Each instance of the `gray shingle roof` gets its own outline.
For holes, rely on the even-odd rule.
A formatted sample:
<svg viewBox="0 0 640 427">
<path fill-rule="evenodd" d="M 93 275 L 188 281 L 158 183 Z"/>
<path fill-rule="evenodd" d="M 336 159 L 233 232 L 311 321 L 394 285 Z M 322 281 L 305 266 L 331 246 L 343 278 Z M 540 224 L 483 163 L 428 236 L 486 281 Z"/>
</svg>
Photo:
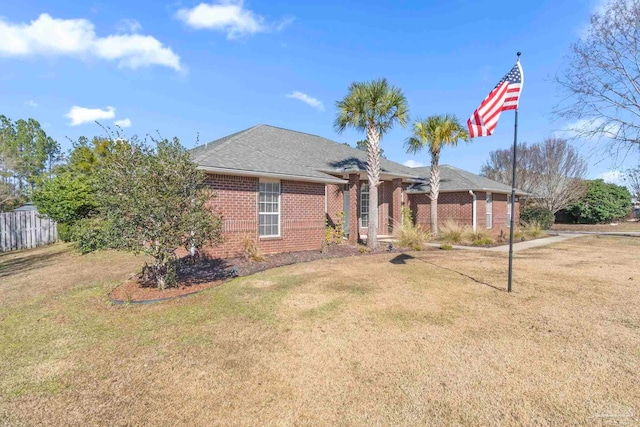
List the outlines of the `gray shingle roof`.
<svg viewBox="0 0 640 427">
<path fill-rule="evenodd" d="M 240 172 L 244 171 L 258 174 L 288 176 L 324 182 L 345 182 L 331 175 L 330 173 L 340 174 L 352 171 L 362 171 L 366 169 L 366 152 L 319 136 L 266 125 L 258 125 L 195 148 L 191 152 L 194 162 L 203 169 L 219 171 Z M 381 172 L 407 178 L 416 178 L 415 170 L 387 159 L 381 159 Z"/>
<path fill-rule="evenodd" d="M 332 175 L 366 170 L 366 152 L 322 137 L 267 125 L 258 125 L 195 148 L 190 151 L 194 162 L 200 167 L 206 170 L 262 176 L 273 176 L 322 182 L 346 182 Z M 448 165 L 441 165 L 441 191 L 489 191 L 499 193 L 510 193 L 511 187 Z M 409 187 L 408 193 L 422 193 L 430 191 L 428 181 L 430 173 L 430 167 L 413 168 L 385 159 L 381 159 L 381 170 L 384 174 L 421 181 Z M 518 190 L 517 194 L 527 194 Z"/>
<path fill-rule="evenodd" d="M 485 191 L 497 193 L 505 193 L 509 194 L 511 191 L 511 187 L 502 183 L 466 171 L 449 165 L 440 165 L 440 192 L 473 191 Z M 430 190 L 429 180 L 430 174 L 430 167 L 422 167 L 418 168 L 413 168 L 414 172 L 424 181 L 411 185 L 408 190 L 408 193 L 428 193 Z M 516 194 L 521 195 L 526 195 L 527 193 L 521 190 L 516 189 Z"/>
</svg>

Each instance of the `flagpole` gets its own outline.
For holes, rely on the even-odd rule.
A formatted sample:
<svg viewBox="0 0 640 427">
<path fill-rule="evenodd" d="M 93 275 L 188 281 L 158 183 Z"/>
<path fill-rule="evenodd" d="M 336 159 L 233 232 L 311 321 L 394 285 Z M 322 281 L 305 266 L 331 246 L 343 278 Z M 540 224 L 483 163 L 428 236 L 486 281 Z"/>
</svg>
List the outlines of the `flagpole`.
<svg viewBox="0 0 640 427">
<path fill-rule="evenodd" d="M 515 109 L 514 136 L 512 163 L 512 178 L 510 223 L 509 259 L 508 272 L 508 280 L 507 293 L 512 291 L 513 254 L 514 229 L 515 207 L 515 198 L 516 176 L 516 167 L 517 145 L 518 117 L 518 108 Z M 521 52 L 517 52 L 517 61 L 519 62 Z"/>
</svg>

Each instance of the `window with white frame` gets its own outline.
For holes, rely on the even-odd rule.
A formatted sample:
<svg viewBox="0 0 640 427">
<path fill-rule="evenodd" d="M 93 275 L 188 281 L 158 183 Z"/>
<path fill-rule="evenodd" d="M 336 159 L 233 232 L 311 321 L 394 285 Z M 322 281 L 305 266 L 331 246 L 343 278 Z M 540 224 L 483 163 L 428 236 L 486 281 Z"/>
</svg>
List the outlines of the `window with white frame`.
<svg viewBox="0 0 640 427">
<path fill-rule="evenodd" d="M 492 202 L 493 200 L 492 193 L 486 193 L 486 228 L 488 229 L 492 228 Z"/>
<path fill-rule="evenodd" d="M 280 236 L 280 182 L 275 181 L 267 182 L 259 182 L 259 237 L 276 237 Z"/>
<path fill-rule="evenodd" d="M 360 228 L 368 228 L 369 214 L 369 184 L 362 184 L 360 192 Z"/>
<path fill-rule="evenodd" d="M 508 195 L 507 198 L 507 227 L 510 227 L 511 221 L 511 210 L 512 208 L 511 195 Z"/>
</svg>

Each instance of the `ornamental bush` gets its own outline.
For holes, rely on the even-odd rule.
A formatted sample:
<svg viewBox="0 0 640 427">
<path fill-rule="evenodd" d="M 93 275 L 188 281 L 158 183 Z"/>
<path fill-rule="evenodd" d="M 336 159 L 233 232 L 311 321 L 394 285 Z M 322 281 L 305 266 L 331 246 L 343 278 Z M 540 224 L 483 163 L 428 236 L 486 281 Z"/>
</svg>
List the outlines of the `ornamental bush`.
<svg viewBox="0 0 640 427">
<path fill-rule="evenodd" d="M 586 192 L 579 202 L 570 207 L 569 210 L 578 223 L 602 223 L 623 218 L 629 213 L 632 207 L 631 195 L 627 188 L 614 184 L 606 183 L 600 179 L 585 182 L 586 188 Z"/>
<path fill-rule="evenodd" d="M 544 230 L 551 228 L 555 221 L 555 217 L 552 211 L 546 207 L 540 206 L 530 206 L 523 209 L 520 216 L 520 220 L 521 224 L 526 226 L 527 224 L 536 223 Z"/>
<path fill-rule="evenodd" d="M 185 148 L 181 146 L 177 138 L 170 140 L 152 140 L 154 146 L 134 138 L 128 141 L 117 140 L 111 155 L 100 165 L 96 181 L 96 196 L 101 224 L 99 230 L 87 226 L 83 235 L 98 248 L 104 242 L 106 246 L 152 257 L 155 263 L 145 268 L 145 276 L 161 289 L 176 285 L 177 250 L 181 248 L 196 254 L 203 246 L 213 246 L 222 242 L 222 217 L 209 207 L 213 194 L 204 183 L 205 173 L 197 169 Z"/>
</svg>

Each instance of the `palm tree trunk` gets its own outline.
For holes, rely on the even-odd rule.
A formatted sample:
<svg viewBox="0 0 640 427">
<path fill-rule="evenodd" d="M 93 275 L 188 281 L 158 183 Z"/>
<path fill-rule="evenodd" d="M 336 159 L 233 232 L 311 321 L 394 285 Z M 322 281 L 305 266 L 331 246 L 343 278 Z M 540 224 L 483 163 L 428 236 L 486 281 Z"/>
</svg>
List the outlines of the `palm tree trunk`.
<svg viewBox="0 0 640 427">
<path fill-rule="evenodd" d="M 380 135 L 378 129 L 374 124 L 370 124 L 367 129 L 368 149 L 367 173 L 369 184 L 369 216 L 367 236 L 367 246 L 371 249 L 377 249 L 378 218 L 378 192 L 380 168 L 380 147 L 379 149 Z"/>
<path fill-rule="evenodd" d="M 430 187 L 430 195 L 431 203 L 430 201 L 431 223 L 431 232 L 433 236 L 438 236 L 438 201 L 440 180 L 439 159 L 439 152 L 435 152 L 430 156 L 432 157 L 431 162 Z"/>
</svg>

